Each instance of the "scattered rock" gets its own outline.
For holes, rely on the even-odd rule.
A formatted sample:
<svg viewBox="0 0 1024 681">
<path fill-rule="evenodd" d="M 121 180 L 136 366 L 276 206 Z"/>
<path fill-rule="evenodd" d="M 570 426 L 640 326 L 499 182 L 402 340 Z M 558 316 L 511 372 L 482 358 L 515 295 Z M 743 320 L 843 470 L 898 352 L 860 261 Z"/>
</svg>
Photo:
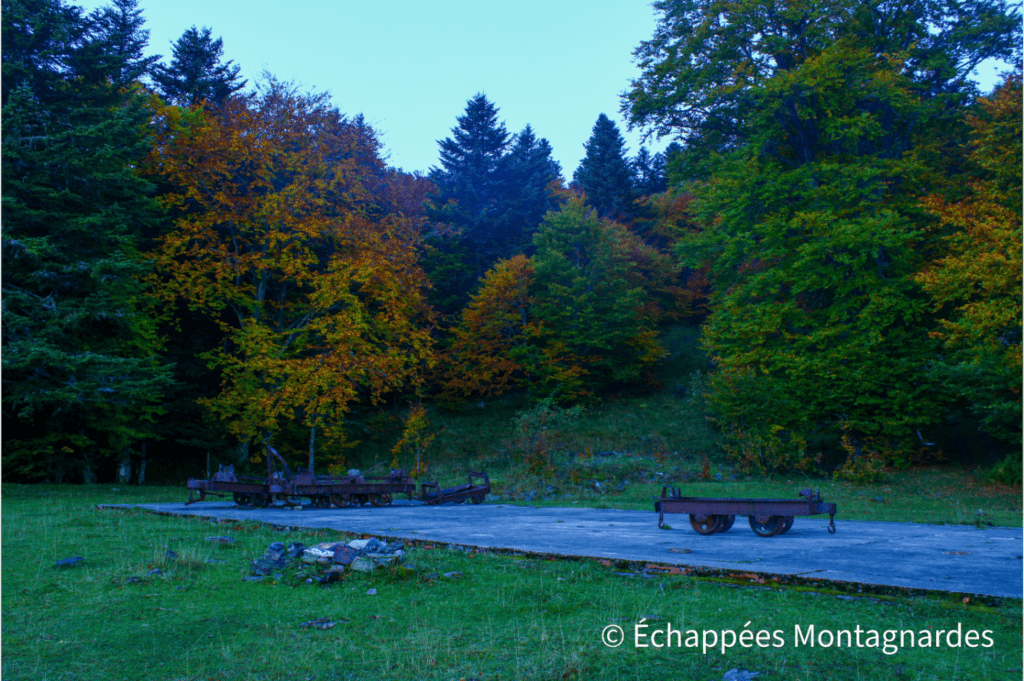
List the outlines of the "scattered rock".
<svg viewBox="0 0 1024 681">
<path fill-rule="evenodd" d="M 425 573 L 422 578 L 425 581 L 436 581 L 439 577 L 438 573 Z"/>
<path fill-rule="evenodd" d="M 235 541 L 232 537 L 228 536 L 209 536 L 204 539 L 208 542 L 231 545 L 235 543 Z"/>
<path fill-rule="evenodd" d="M 264 558 L 253 560 L 250 565 L 250 572 L 252 575 L 263 576 L 270 575 L 277 571 L 287 567 L 287 561 Z"/>
<path fill-rule="evenodd" d="M 310 563 L 318 563 L 324 565 L 330 565 L 333 561 L 336 551 L 340 548 L 346 545 L 342 542 L 328 542 L 315 545 L 304 550 L 301 558 L 303 562 Z"/>
<path fill-rule="evenodd" d="M 78 556 L 74 556 L 69 558 L 61 559 L 55 563 L 54 567 L 61 568 L 66 568 L 73 567 L 85 561 L 84 557 Z"/>
<path fill-rule="evenodd" d="M 447 572 L 443 574 L 444 577 L 450 579 L 458 579 L 463 577 L 463 572 L 453 571 L 451 572 Z"/>
<path fill-rule="evenodd" d="M 336 549 L 332 559 L 334 564 L 350 565 L 355 558 L 360 555 L 359 550 L 347 545 L 343 545 Z"/>
<path fill-rule="evenodd" d="M 262 581 L 263 577 L 262 575 L 258 576 L 254 576 L 250 575 L 250 576 L 243 577 L 243 581 L 252 582 Z"/>
<path fill-rule="evenodd" d="M 850 601 L 854 601 L 855 599 L 854 597 L 842 595 L 837 595 L 836 598 L 841 600 Z"/>
<path fill-rule="evenodd" d="M 172 550 L 167 550 L 165 553 L 165 559 L 169 561 L 173 561 L 177 559 L 178 555 Z"/>
<path fill-rule="evenodd" d="M 372 596 L 378 595 L 377 594 L 377 589 L 375 588 L 371 588 L 367 590 L 366 594 Z"/>
<path fill-rule="evenodd" d="M 329 584 L 340 580 L 344 572 L 345 568 L 343 565 L 338 565 L 336 564 L 327 569 L 319 580 L 321 584 Z"/>
<path fill-rule="evenodd" d="M 723 681 L 751 681 L 761 673 L 757 672 L 752 672 L 745 669 L 733 669 L 728 671 L 727 671 L 723 677 Z"/>
<path fill-rule="evenodd" d="M 304 552 L 306 547 L 301 543 L 296 542 L 288 545 L 286 552 L 289 557 L 294 558 L 301 558 Z"/>
<path fill-rule="evenodd" d="M 327 630 L 335 626 L 336 622 L 324 617 L 322 617 L 317 619 L 301 623 L 299 628 L 313 628 L 323 630 Z"/>
<path fill-rule="evenodd" d="M 353 560 L 350 566 L 352 570 L 360 572 L 371 572 L 374 570 L 375 566 L 372 560 L 364 556 L 360 556 Z"/>
<path fill-rule="evenodd" d="M 312 578 L 307 578 L 304 582 L 308 585 L 312 585 L 314 580 Z"/>
<path fill-rule="evenodd" d="M 159 568 L 154 568 L 147 573 L 147 577 L 148 576 L 162 575 L 163 573 L 161 569 Z"/>
</svg>

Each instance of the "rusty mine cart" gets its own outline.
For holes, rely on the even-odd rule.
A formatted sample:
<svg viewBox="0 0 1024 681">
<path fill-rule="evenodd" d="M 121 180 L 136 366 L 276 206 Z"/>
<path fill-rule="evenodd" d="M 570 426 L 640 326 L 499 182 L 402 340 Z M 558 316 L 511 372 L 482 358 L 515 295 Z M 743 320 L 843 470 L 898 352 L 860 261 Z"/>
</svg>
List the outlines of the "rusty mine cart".
<svg viewBox="0 0 1024 681">
<path fill-rule="evenodd" d="M 276 500 L 290 506 L 301 505 L 292 498 L 305 497 L 310 499 L 312 507 L 324 509 L 369 504 L 376 506 L 390 505 L 397 494 L 405 494 L 410 501 L 414 499 L 417 484 L 402 470 L 393 470 L 387 476 L 369 477 L 354 470 L 354 475 L 334 477 L 318 477 L 309 470 L 301 469 L 294 476 L 283 458 L 273 447 L 266 446 L 267 477 L 237 476 L 232 465 L 224 465 L 209 479 L 188 479 L 189 496 L 186 505 L 205 500 L 207 495 L 224 496 L 230 494 L 237 505 L 265 508 Z M 480 504 L 491 490 L 487 474 L 470 471 L 468 483 L 440 490 L 438 482 L 423 483 L 421 499 L 425 504 L 461 503 L 467 499 Z M 482 484 L 474 484 L 474 477 L 482 479 Z"/>
<path fill-rule="evenodd" d="M 834 516 L 837 511 L 836 504 L 823 502 L 819 492 L 804 490 L 798 494 L 804 499 L 752 499 L 684 497 L 679 489 L 663 488 L 661 499 L 655 503 L 655 510 L 659 512 L 658 527 L 668 529 L 664 523 L 664 514 L 669 513 L 689 514 L 690 525 L 698 534 L 709 535 L 728 531 L 732 527 L 737 515 L 747 515 L 752 531 L 759 536 L 769 537 L 786 533 L 792 527 L 795 516 L 829 515 L 828 533 L 835 534 Z"/>
</svg>

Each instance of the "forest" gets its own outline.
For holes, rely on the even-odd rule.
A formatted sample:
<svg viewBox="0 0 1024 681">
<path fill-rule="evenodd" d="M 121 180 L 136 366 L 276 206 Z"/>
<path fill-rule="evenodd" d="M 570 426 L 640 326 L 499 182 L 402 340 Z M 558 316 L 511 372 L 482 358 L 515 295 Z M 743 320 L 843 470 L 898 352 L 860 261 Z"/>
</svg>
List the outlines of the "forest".
<svg viewBox="0 0 1024 681">
<path fill-rule="evenodd" d="M 539 130 L 507 131 L 497 103 L 478 93 L 452 105 L 453 126 L 429 171 L 408 171 L 388 165 L 380 134 L 358 114 L 340 112 L 327 94 L 266 75 L 248 83 L 211 27 L 192 27 L 179 37 L 168 59 L 148 55 L 148 32 L 137 0 L 118 0 L 90 13 L 65 0 L 2 0 L 2 462 L 4 482 L 183 481 L 214 461 L 258 468 L 262 444 L 269 442 L 297 465 L 336 470 L 364 462 L 360 449 L 381 418 L 398 419 L 384 446 L 404 468 L 453 452 L 431 452 L 432 418 L 451 418 L 508 395 L 551 416 L 686 386 L 732 467 L 758 476 L 793 471 L 859 480 L 943 454 L 951 461 L 978 447 L 1000 481 L 1020 484 L 1022 352 L 1022 59 L 1020 10 L 1001 0 L 777 0 L 658 0 L 656 32 L 633 51 L 640 77 L 623 85 L 620 120 L 669 146 L 630 155 L 619 127 L 605 112 L 596 117 L 581 164 L 568 176 Z M 691 331 L 700 366 L 678 377 L 669 369 L 679 329 Z M 969 74 L 990 58 L 1012 65 L 991 92 L 982 92 Z"/>
</svg>

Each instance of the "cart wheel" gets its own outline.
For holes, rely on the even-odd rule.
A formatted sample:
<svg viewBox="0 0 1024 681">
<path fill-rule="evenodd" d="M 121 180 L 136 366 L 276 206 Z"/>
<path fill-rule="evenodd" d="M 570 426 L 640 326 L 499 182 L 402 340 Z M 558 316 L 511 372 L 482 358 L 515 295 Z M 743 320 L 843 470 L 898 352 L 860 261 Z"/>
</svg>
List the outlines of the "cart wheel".
<svg viewBox="0 0 1024 681">
<path fill-rule="evenodd" d="M 715 533 L 721 521 L 719 515 L 708 515 L 705 520 L 699 520 L 697 515 L 690 514 L 690 523 L 695 532 L 704 535 L 710 535 Z"/>
<path fill-rule="evenodd" d="M 237 492 L 233 494 L 233 500 L 236 504 L 244 506 L 250 503 L 250 496 L 247 494 Z"/>
<path fill-rule="evenodd" d="M 716 529 L 716 533 L 723 533 L 728 531 L 733 525 L 735 521 L 735 515 L 723 515 L 719 517 L 720 521 Z"/>
<path fill-rule="evenodd" d="M 369 496 L 369 502 L 374 506 L 381 506 L 388 505 L 392 502 L 392 497 L 390 493 L 382 494 L 374 493 Z"/>
<path fill-rule="evenodd" d="M 260 492 L 252 495 L 252 503 L 254 507 L 259 508 L 264 508 L 270 505 L 271 500 L 270 495 L 266 493 Z"/>
<path fill-rule="evenodd" d="M 794 516 L 783 516 L 783 523 L 779 530 L 777 534 L 781 535 L 789 531 L 794 523 Z"/>
<path fill-rule="evenodd" d="M 763 537 L 770 537 L 778 533 L 784 522 L 782 516 L 771 516 L 763 523 L 758 521 L 758 517 L 753 515 L 749 517 L 749 524 L 754 533 Z"/>
<path fill-rule="evenodd" d="M 484 500 L 484 496 L 480 495 L 482 496 L 475 496 L 471 498 L 473 503 L 475 504 L 479 504 L 483 502 Z"/>
</svg>

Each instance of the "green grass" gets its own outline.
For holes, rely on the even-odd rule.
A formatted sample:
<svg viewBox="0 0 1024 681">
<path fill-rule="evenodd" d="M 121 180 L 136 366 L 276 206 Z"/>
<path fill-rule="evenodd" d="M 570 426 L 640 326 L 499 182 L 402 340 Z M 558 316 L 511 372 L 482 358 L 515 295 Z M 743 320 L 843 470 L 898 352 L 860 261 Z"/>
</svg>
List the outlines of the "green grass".
<svg viewBox="0 0 1024 681">
<path fill-rule="evenodd" d="M 761 672 L 763 679 L 1019 679 L 1022 635 L 1020 600 L 1006 599 L 989 607 L 951 597 L 857 597 L 808 589 L 675 576 L 620 576 L 629 566 L 414 547 L 407 554 L 414 571 L 348 576 L 330 587 L 306 586 L 289 573 L 281 581 L 242 582 L 248 563 L 274 541 L 314 543 L 339 537 L 330 531 L 280 532 L 252 523 L 218 524 L 209 520 L 157 516 L 139 511 L 96 510 L 95 503 L 182 500 L 182 490 L 172 488 L 40 487 L 3 486 L 2 678 L 8 680 L 109 679 L 181 680 L 290 679 L 721 679 L 726 670 L 739 667 Z M 992 648 L 904 648 L 892 656 L 873 648 L 795 648 L 793 628 L 947 630 L 959 624 L 966 630 L 991 631 Z M 782 648 L 712 650 L 634 648 L 631 639 L 617 649 L 606 648 L 599 639 L 604 626 L 619 625 L 629 634 L 640 616 L 652 627 L 716 631 L 779 630 L 785 644 Z M 338 624 L 327 631 L 301 629 L 300 623 L 326 616 Z M 56 569 L 53 562 L 75 554 L 87 559 L 78 568 Z M 233 546 L 208 543 L 204 537 L 228 534 L 237 540 Z M 462 572 L 461 579 L 425 579 L 427 573 Z M 179 560 L 166 560 L 168 547 L 178 554 Z M 157 565 L 164 574 L 146 576 Z"/>
</svg>

